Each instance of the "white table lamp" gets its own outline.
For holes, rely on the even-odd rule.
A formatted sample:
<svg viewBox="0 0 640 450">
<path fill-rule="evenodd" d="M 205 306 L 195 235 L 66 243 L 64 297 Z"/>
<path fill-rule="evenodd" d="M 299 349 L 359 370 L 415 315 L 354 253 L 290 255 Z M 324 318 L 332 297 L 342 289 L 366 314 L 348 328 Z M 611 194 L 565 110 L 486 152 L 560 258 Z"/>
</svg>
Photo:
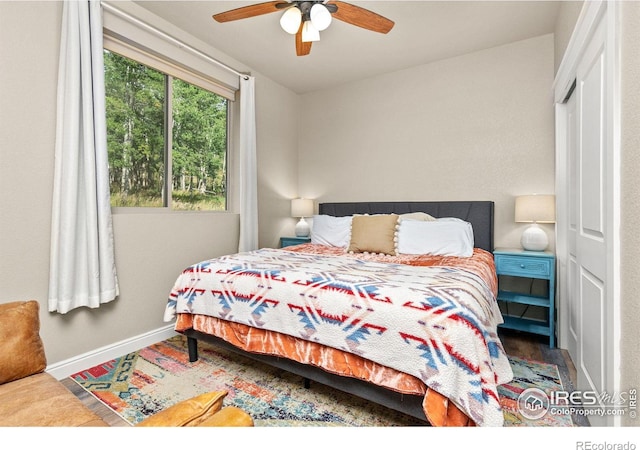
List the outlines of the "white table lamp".
<svg viewBox="0 0 640 450">
<path fill-rule="evenodd" d="M 538 223 L 555 223 L 555 195 L 533 195 L 516 196 L 515 207 L 515 222 L 522 223 L 532 223 L 523 233 L 521 239 L 521 245 L 525 250 L 536 251 L 542 251 L 546 249 L 548 245 L 548 237 L 545 231 L 539 227 Z"/>
<path fill-rule="evenodd" d="M 296 237 L 308 237 L 310 234 L 310 225 L 306 222 L 305 217 L 312 217 L 314 205 L 311 199 L 298 198 L 292 200 L 291 207 L 291 217 L 300 217 L 300 219 L 296 225 L 295 230 Z"/>
</svg>

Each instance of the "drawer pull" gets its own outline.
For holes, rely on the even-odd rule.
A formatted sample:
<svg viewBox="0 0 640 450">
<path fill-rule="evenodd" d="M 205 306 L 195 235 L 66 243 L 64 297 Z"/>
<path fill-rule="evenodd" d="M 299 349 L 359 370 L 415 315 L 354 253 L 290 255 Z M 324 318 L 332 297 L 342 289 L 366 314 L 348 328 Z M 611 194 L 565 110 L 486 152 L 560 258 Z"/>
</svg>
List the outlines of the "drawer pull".
<svg viewBox="0 0 640 450">
<path fill-rule="evenodd" d="M 520 266 L 523 270 L 525 268 L 525 264 L 520 264 Z"/>
</svg>

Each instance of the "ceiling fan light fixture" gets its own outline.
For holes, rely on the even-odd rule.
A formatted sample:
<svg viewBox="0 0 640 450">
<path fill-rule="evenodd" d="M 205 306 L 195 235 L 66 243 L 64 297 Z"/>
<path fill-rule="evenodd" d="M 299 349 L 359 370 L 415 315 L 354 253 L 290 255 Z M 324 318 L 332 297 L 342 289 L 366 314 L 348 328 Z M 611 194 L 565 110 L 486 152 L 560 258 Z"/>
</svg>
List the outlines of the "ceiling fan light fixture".
<svg viewBox="0 0 640 450">
<path fill-rule="evenodd" d="M 314 42 L 320 40 L 320 35 L 318 30 L 314 26 L 311 21 L 305 21 L 303 25 L 302 32 L 302 42 Z"/>
<path fill-rule="evenodd" d="M 274 13 L 278 11 L 282 13 L 280 20 L 280 25 L 284 31 L 295 36 L 296 56 L 304 56 L 310 53 L 312 42 L 320 41 L 320 32 L 328 28 L 334 19 L 372 31 L 385 34 L 389 32 L 394 26 L 394 22 L 378 14 L 345 1 L 329 0 L 275 0 L 273 1 L 266 1 L 228 10 L 213 15 L 213 19 L 218 23 L 222 23 Z"/>
<path fill-rule="evenodd" d="M 285 11 L 281 17 L 280 22 L 282 29 L 286 32 L 290 34 L 296 34 L 299 30 L 302 19 L 302 15 L 301 10 L 294 6 L 289 8 Z"/>
<path fill-rule="evenodd" d="M 322 31 L 328 28 L 331 23 L 332 19 L 332 15 L 324 4 L 316 3 L 311 7 L 310 14 L 310 19 L 313 25 L 318 31 Z"/>
</svg>

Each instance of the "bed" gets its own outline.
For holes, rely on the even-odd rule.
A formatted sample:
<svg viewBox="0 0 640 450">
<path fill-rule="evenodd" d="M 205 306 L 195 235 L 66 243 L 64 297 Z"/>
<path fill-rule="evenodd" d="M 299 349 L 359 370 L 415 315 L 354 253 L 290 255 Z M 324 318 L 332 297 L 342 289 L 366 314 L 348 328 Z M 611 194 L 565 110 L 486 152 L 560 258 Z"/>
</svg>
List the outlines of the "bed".
<svg viewBox="0 0 640 450">
<path fill-rule="evenodd" d="M 165 309 L 165 321 L 175 320 L 175 330 L 187 336 L 191 361 L 197 360 L 197 340 L 210 342 L 249 357 L 418 418 L 431 426 L 500 426 L 504 423 L 496 386 L 510 381 L 513 375 L 496 330 L 502 319 L 496 301 L 497 279 L 492 255 L 494 203 L 489 201 L 449 202 L 385 202 L 321 203 L 313 224 L 312 242 L 281 249 L 261 249 L 199 262 L 186 268 L 176 280 Z M 421 242 L 426 229 L 431 237 Z M 452 243 L 440 246 L 451 237 Z"/>
</svg>

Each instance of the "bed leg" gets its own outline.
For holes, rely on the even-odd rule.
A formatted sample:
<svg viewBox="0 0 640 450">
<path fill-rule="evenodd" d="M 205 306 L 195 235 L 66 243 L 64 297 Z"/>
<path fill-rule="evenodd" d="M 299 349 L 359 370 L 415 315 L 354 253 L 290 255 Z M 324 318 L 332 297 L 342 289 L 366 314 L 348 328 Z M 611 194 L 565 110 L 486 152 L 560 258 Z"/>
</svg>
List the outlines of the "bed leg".
<svg viewBox="0 0 640 450">
<path fill-rule="evenodd" d="M 187 337 L 187 343 L 189 356 L 189 360 L 190 362 L 194 362 L 198 360 L 198 356 L 197 339 L 191 337 Z"/>
<path fill-rule="evenodd" d="M 310 389 L 310 386 L 311 380 L 307 378 L 304 378 L 304 388 L 306 389 Z"/>
</svg>

